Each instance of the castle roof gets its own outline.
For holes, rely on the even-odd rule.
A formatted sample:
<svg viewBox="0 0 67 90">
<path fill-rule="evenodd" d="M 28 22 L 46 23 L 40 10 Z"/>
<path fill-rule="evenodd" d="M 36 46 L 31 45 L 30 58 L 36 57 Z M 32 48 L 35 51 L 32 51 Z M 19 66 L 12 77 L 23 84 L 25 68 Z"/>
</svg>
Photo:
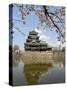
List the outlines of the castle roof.
<svg viewBox="0 0 67 90">
<path fill-rule="evenodd" d="M 32 32 L 31 30 L 29 34 L 32 35 L 37 35 L 38 34 L 34 29 Z"/>
<path fill-rule="evenodd" d="M 25 45 L 25 50 L 35 50 L 33 51 L 38 50 L 39 51 L 40 50 L 44 51 L 43 50 L 45 51 L 46 50 L 51 50 L 51 46 L 50 48 L 47 43 L 44 41 L 39 40 L 39 38 L 38 33 L 34 30 L 32 31 L 30 31 L 27 39 L 26 38 L 26 43 L 24 43 Z"/>
</svg>

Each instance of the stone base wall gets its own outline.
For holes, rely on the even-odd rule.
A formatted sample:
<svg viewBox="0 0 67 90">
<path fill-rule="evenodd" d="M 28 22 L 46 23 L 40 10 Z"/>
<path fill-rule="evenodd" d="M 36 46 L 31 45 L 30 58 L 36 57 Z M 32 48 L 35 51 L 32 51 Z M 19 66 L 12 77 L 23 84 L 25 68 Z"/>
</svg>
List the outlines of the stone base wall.
<svg viewBox="0 0 67 90">
<path fill-rule="evenodd" d="M 26 51 L 28 52 L 24 52 L 22 55 L 22 60 L 24 63 L 25 64 L 39 63 L 51 63 L 59 61 L 64 60 L 64 52 L 55 52 L 51 51 L 41 52 L 34 52 Z"/>
</svg>

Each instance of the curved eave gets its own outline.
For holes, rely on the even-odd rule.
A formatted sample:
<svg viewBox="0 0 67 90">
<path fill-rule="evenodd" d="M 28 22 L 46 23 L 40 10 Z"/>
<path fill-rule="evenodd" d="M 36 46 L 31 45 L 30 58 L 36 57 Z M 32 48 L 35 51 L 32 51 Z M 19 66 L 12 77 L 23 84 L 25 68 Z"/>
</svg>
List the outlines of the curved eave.
<svg viewBox="0 0 67 90">
<path fill-rule="evenodd" d="M 41 45 L 38 43 L 23 43 L 26 45 L 37 46 Z"/>
</svg>

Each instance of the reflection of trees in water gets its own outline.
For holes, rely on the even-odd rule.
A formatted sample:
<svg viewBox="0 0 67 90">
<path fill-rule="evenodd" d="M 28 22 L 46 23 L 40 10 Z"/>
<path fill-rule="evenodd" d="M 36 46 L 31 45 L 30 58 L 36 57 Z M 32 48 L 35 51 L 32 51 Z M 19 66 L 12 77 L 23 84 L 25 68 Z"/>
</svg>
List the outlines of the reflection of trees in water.
<svg viewBox="0 0 67 90">
<path fill-rule="evenodd" d="M 19 47 L 20 46 L 16 45 L 13 47 L 13 53 L 14 59 L 19 60 L 21 59 L 21 53 L 22 55 L 21 51 L 22 52 Z"/>
<path fill-rule="evenodd" d="M 16 66 L 17 66 L 19 62 L 21 59 L 21 51 L 19 47 L 20 46 L 15 45 L 13 48 L 12 52 L 13 56 L 13 65 Z"/>
<path fill-rule="evenodd" d="M 13 65 L 14 67 L 18 66 L 19 62 L 19 60 L 13 60 Z"/>
<path fill-rule="evenodd" d="M 21 53 L 19 52 L 13 52 L 13 60 L 16 60 L 17 61 L 21 59 Z"/>
<path fill-rule="evenodd" d="M 57 52 L 53 52 L 53 61 L 54 63 L 59 65 L 59 66 L 63 65 L 64 68 L 65 66 L 65 52 L 55 51 Z"/>
<path fill-rule="evenodd" d="M 44 73 L 48 72 L 48 71 L 52 66 L 52 64 L 48 64 L 44 63 L 46 64 L 33 64 L 25 65 L 24 68 L 24 73 L 28 84 L 34 85 L 32 84 L 37 84 L 39 78 L 42 73 Z"/>
</svg>

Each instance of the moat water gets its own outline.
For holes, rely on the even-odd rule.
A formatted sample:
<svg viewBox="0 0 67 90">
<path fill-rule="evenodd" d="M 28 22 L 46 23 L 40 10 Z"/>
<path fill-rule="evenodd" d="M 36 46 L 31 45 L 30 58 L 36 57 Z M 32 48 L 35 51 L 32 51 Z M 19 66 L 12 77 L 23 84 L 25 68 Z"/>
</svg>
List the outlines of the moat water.
<svg viewBox="0 0 67 90">
<path fill-rule="evenodd" d="M 34 64 L 28 65 L 24 65 L 24 64 L 21 59 L 19 62 L 19 60 L 17 61 L 15 61 L 13 68 L 13 85 L 19 85 L 17 86 L 22 85 L 31 85 L 46 84 L 60 83 L 64 83 L 65 81 L 65 66 L 63 62 L 64 61 L 58 62 L 56 62 L 51 64 L 47 63 L 49 64 L 42 64 L 44 65 L 39 64 L 39 65 Z"/>
</svg>

